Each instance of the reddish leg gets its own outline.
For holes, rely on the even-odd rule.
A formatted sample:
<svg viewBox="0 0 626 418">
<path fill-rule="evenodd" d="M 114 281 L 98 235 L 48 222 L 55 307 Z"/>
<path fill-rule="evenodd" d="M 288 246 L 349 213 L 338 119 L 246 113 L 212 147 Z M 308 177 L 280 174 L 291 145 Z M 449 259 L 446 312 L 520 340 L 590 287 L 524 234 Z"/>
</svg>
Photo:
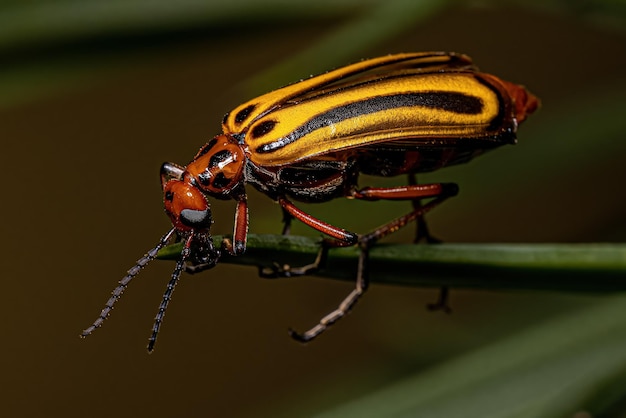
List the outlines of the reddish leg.
<svg viewBox="0 0 626 418">
<path fill-rule="evenodd" d="M 458 191 L 458 186 L 453 183 L 435 183 L 433 184 L 409 185 L 387 188 L 370 188 L 368 187 L 352 192 L 351 196 L 358 199 L 374 201 L 377 200 L 416 200 L 444 196 L 448 197 L 456 195 Z"/>
<path fill-rule="evenodd" d="M 325 240 L 327 245 L 336 247 L 339 246 L 349 246 L 355 244 L 358 239 L 358 235 L 341 228 L 336 227 L 318 219 L 296 207 L 291 201 L 284 197 L 280 197 L 278 201 L 281 206 L 289 215 L 298 220 L 332 238 Z"/>
<path fill-rule="evenodd" d="M 237 197 L 237 204 L 235 214 L 233 236 L 233 242 L 226 237 L 222 242 L 222 248 L 229 252 L 230 254 L 236 256 L 245 253 L 247 238 L 249 221 L 247 199 L 245 193 Z"/>
<path fill-rule="evenodd" d="M 401 186 L 390 188 L 365 188 L 353 191 L 350 196 L 357 199 L 372 201 L 379 200 L 416 200 L 426 198 L 445 198 L 456 195 L 458 188 L 454 183 L 437 183 L 436 184 L 414 185 Z M 314 229 L 319 231 L 332 238 L 324 240 L 326 245 L 332 247 L 349 246 L 354 244 L 359 240 L 358 235 L 341 228 L 332 225 L 318 219 L 298 208 L 290 201 L 286 197 L 282 196 L 277 199 L 284 212 L 284 219 L 287 226 L 287 220 L 291 218 L 297 219 Z M 419 205 L 412 213 L 416 213 L 418 218 L 421 218 L 428 209 L 424 210 L 423 206 Z M 406 222 L 410 222 L 416 218 L 412 218 Z M 385 232 L 385 235 L 389 233 L 394 231 Z"/>
<path fill-rule="evenodd" d="M 348 246 L 355 244 L 358 239 L 358 235 L 356 234 L 329 224 L 318 219 L 296 207 L 296 206 L 284 196 L 277 199 L 283 210 L 285 226 L 282 234 L 288 234 L 291 221 L 294 218 L 319 231 L 330 237 L 323 240 L 322 245 L 314 262 L 305 266 L 295 267 L 275 263 L 270 267 L 259 266 L 259 276 L 263 278 L 268 278 L 287 277 L 313 274 L 320 266 L 325 264 L 328 248 Z"/>
<path fill-rule="evenodd" d="M 226 238 L 223 239 L 221 245 L 222 250 L 226 251 L 230 254 L 235 256 L 243 254 L 246 250 L 246 246 L 248 229 L 248 209 L 246 195 L 237 196 L 237 203 L 234 221 L 233 240 Z M 213 263 L 185 264 L 184 268 L 186 273 L 193 274 L 215 267 L 215 262 L 211 262 Z"/>
</svg>

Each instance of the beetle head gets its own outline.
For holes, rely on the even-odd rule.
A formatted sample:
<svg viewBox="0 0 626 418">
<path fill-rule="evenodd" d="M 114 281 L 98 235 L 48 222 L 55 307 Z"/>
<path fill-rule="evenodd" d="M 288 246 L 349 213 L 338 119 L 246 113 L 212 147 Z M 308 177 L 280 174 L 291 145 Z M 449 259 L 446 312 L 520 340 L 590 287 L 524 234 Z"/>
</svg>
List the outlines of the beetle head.
<svg viewBox="0 0 626 418">
<path fill-rule="evenodd" d="M 165 210 L 179 234 L 186 235 L 196 233 L 208 233 L 210 227 L 212 223 L 212 218 L 210 206 L 202 192 L 196 187 L 189 183 L 182 180 L 170 180 L 164 186 L 164 202 Z"/>
</svg>

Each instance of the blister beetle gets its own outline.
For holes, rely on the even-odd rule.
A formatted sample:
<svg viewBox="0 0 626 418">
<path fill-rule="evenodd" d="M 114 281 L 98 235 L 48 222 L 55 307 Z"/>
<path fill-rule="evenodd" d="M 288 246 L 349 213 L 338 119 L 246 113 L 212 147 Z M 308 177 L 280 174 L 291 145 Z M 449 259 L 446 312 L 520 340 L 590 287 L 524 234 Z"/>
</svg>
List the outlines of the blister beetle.
<svg viewBox="0 0 626 418">
<path fill-rule="evenodd" d="M 148 345 L 149 352 L 153 349 L 168 303 L 182 271 L 192 272 L 215 266 L 223 250 L 237 256 L 245 251 L 248 228 L 247 184 L 251 185 L 279 203 L 286 215 L 284 234 L 288 232 L 290 220 L 295 218 L 326 235 L 323 248 L 358 244 L 362 248 L 355 288 L 338 307 L 305 333 L 290 332 L 299 341 L 309 341 L 347 313 L 367 287 L 367 249 L 372 243 L 414 220 L 423 222 L 423 214 L 458 192 L 454 183 L 410 184 L 387 188 L 358 188 L 357 183 L 360 173 L 385 177 L 426 172 L 466 162 L 491 149 L 516 142 L 517 125 L 538 108 L 539 100 L 523 87 L 479 71 L 466 55 L 441 52 L 397 54 L 366 60 L 297 82 L 246 102 L 226 115 L 222 124 L 223 132 L 204 145 L 187 167 L 165 162 L 161 170 L 165 210 L 174 225 L 154 248 L 141 258 L 116 287 L 96 321 L 81 334 L 85 337 L 102 324 L 130 281 L 175 236 L 183 242 L 183 249 L 164 294 Z M 310 203 L 326 202 L 340 197 L 368 200 L 408 200 L 414 203 L 414 210 L 363 236 L 319 220 L 295 206 L 292 200 Z M 208 198 L 233 199 L 236 203 L 233 238 L 224 240 L 220 249 L 214 246 L 210 232 L 213 220 Z M 311 269 L 293 270 L 288 274 L 305 273 Z M 421 199 L 432 199 L 422 206 Z"/>
</svg>

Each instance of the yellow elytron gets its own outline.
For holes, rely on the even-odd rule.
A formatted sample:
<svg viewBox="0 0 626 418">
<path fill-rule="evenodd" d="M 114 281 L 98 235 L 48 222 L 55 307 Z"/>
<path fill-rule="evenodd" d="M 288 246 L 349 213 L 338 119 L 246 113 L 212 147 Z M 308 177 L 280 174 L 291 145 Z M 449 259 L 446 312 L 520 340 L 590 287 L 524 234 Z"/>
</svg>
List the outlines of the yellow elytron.
<svg viewBox="0 0 626 418">
<path fill-rule="evenodd" d="M 468 56 L 436 52 L 392 55 L 359 62 L 282 88 L 256 98 L 237 107 L 224 119 L 223 132 L 233 134 L 244 133 L 249 159 L 258 166 L 280 166 L 339 151 L 391 141 L 401 144 L 407 139 L 409 144 L 430 143 L 436 138 L 468 138 L 500 140 L 511 139 L 517 125 L 525 116 L 525 111 L 514 117 L 511 101 L 508 96 L 522 92 L 520 87 L 477 71 Z"/>
</svg>

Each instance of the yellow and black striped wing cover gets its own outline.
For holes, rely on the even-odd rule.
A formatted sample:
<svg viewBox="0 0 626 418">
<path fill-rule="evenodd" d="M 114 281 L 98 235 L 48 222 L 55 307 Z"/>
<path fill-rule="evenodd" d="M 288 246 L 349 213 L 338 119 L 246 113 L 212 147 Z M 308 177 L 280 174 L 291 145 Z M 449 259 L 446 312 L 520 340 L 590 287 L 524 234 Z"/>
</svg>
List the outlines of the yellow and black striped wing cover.
<svg viewBox="0 0 626 418">
<path fill-rule="evenodd" d="M 249 160 L 259 166 L 281 166 L 330 153 L 361 147 L 369 148 L 384 143 L 385 147 L 426 147 L 451 146 L 458 140 L 475 140 L 477 148 L 513 142 L 517 123 L 515 119 L 514 105 L 497 77 L 477 72 L 468 56 L 459 54 L 435 52 L 391 55 L 364 61 L 334 70 L 287 86 L 261 96 L 239 106 L 226 116 L 223 123 L 224 132 L 239 135 L 247 147 Z"/>
</svg>

